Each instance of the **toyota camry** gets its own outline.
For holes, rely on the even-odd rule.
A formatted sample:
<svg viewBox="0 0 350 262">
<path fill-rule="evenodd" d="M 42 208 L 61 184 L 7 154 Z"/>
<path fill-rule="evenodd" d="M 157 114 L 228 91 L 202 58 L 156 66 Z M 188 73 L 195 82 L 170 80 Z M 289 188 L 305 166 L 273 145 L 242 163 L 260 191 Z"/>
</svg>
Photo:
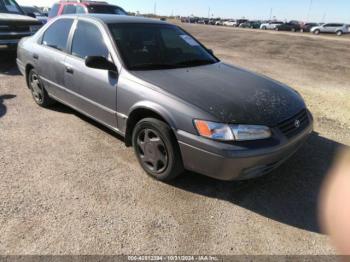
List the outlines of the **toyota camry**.
<svg viewBox="0 0 350 262">
<path fill-rule="evenodd" d="M 74 15 L 60 17 L 51 21 L 31 37 L 23 39 L 19 44 L 17 64 L 27 83 L 34 100 L 39 106 L 48 107 L 58 101 L 97 121 L 124 137 L 126 146 L 132 146 L 142 168 L 151 176 L 162 181 L 170 180 L 188 170 L 223 180 L 241 180 L 255 178 L 270 172 L 279 166 L 299 149 L 313 129 L 313 118 L 299 93 L 284 84 L 241 68 L 221 62 L 214 54 L 196 39 L 178 26 L 161 21 L 135 17 L 107 15 Z"/>
</svg>

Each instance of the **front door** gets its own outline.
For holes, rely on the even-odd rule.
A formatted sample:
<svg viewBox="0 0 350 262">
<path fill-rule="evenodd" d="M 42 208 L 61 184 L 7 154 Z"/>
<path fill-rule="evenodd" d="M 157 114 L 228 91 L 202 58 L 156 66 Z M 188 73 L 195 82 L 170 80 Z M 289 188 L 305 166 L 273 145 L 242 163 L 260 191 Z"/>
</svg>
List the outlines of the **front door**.
<svg viewBox="0 0 350 262">
<path fill-rule="evenodd" d="M 116 103 L 117 93 L 118 73 L 105 70 L 93 69 L 85 66 L 85 59 L 89 56 L 102 56 L 110 59 L 110 53 L 104 41 L 103 36 L 100 30 L 95 24 L 80 19 L 77 24 L 71 45 L 71 53 L 66 57 L 65 64 L 66 68 L 65 77 L 65 83 L 66 87 L 74 91 L 79 100 L 78 105 L 78 109 L 99 121 L 111 127 L 116 128 L 117 126 Z"/>
</svg>

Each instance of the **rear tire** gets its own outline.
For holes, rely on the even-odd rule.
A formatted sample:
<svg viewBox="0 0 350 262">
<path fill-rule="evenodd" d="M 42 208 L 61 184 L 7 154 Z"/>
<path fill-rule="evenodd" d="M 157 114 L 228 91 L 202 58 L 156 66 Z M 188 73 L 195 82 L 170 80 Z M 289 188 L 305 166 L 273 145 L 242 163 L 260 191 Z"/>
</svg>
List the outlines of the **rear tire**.
<svg viewBox="0 0 350 262">
<path fill-rule="evenodd" d="M 31 69 L 28 74 L 28 80 L 27 78 L 29 90 L 30 88 L 32 95 L 32 96 L 37 105 L 38 105 L 45 108 L 50 106 L 54 104 L 56 102 L 51 98 L 50 98 L 36 70 L 35 69 Z"/>
<path fill-rule="evenodd" d="M 137 123 L 133 131 L 132 140 L 135 153 L 141 166 L 148 175 L 160 181 L 168 181 L 172 180 L 184 172 L 184 169 L 179 147 L 175 137 L 170 127 L 162 121 L 152 118 L 145 118 Z"/>
<path fill-rule="evenodd" d="M 337 37 L 338 36 L 342 36 L 343 34 L 344 33 L 340 30 L 336 32 Z"/>
</svg>

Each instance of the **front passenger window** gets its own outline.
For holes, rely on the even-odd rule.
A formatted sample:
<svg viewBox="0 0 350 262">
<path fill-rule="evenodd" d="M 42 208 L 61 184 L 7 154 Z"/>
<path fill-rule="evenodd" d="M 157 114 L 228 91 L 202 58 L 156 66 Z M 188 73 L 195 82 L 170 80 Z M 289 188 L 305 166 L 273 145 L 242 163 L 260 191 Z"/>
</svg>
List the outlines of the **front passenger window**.
<svg viewBox="0 0 350 262">
<path fill-rule="evenodd" d="M 72 45 L 72 55 L 76 56 L 80 58 L 84 59 L 88 56 L 100 56 L 108 58 L 109 54 L 108 48 L 106 46 L 103 39 L 102 35 L 100 31 L 96 26 L 91 23 L 83 21 L 79 21 L 73 38 Z"/>
</svg>

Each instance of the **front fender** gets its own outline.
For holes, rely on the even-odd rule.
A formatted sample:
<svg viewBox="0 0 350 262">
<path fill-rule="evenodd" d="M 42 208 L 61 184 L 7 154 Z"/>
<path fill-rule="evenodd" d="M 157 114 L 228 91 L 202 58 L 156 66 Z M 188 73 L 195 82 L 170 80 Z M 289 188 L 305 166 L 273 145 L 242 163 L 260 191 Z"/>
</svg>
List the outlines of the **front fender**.
<svg viewBox="0 0 350 262">
<path fill-rule="evenodd" d="M 157 114 L 161 116 L 169 125 L 172 129 L 177 129 L 176 121 L 174 117 L 166 108 L 159 104 L 151 101 L 149 101 L 143 100 L 145 101 L 140 101 L 133 105 L 130 109 L 128 113 L 129 117 L 135 110 L 142 109 L 146 109 L 152 111 Z"/>
</svg>

